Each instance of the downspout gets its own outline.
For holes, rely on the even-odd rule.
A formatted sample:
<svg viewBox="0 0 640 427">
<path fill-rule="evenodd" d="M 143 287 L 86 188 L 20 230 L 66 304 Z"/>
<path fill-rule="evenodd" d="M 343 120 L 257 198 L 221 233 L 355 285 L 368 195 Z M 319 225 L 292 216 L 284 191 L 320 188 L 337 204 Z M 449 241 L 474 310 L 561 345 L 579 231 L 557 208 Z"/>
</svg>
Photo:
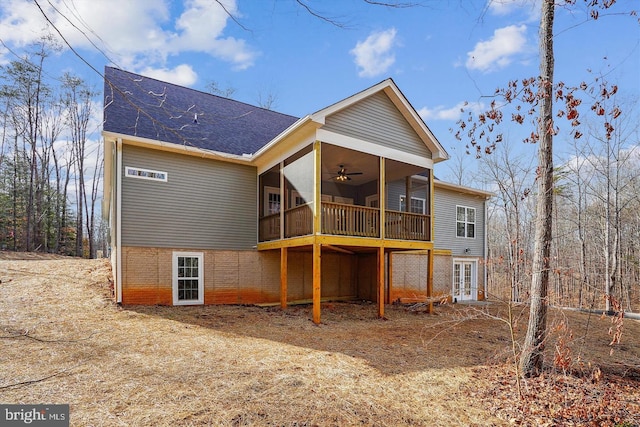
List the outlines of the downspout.
<svg viewBox="0 0 640 427">
<path fill-rule="evenodd" d="M 114 174 L 116 182 L 116 201 L 115 205 L 116 221 L 116 277 L 115 279 L 116 303 L 122 303 L 122 255 L 121 234 L 122 236 L 121 225 L 121 209 L 122 173 L 122 139 L 117 137 L 116 144 L 116 162 Z"/>
<path fill-rule="evenodd" d="M 488 253 L 488 244 L 487 240 L 488 232 L 487 233 L 488 225 L 488 208 L 487 199 L 485 199 L 483 203 L 484 207 L 484 233 L 483 231 L 484 237 L 483 260 L 484 278 L 484 301 L 488 300 L 488 271 L 487 267 Z"/>
</svg>

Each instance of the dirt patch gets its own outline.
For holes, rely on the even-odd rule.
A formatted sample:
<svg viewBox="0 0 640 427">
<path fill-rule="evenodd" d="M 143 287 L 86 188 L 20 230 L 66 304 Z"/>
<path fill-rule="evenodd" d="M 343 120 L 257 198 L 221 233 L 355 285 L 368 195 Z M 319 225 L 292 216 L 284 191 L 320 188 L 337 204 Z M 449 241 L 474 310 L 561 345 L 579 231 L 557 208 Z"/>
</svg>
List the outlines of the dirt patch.
<svg viewBox="0 0 640 427">
<path fill-rule="evenodd" d="M 439 306 L 433 315 L 411 311 L 403 306 L 386 306 L 386 320 L 377 319 L 375 303 L 327 303 L 322 306 L 322 325 L 312 323 L 310 306 L 295 306 L 285 310 L 247 306 L 154 307 L 117 307 L 110 298 L 110 270 L 107 261 L 65 258 L 34 261 L 13 259 L 0 262 L 0 401 L 8 403 L 70 403 L 72 425 L 260 425 L 368 425 L 387 426 L 410 425 L 507 425 L 515 413 L 502 410 L 494 399 L 517 399 L 505 360 L 509 355 L 511 345 L 505 324 L 488 316 L 505 317 L 505 308 L 496 304 L 488 306 Z M 574 325 L 573 353 L 602 366 L 623 366 L 638 357 L 640 328 L 637 322 L 626 325 L 624 343 L 610 356 L 607 320 L 576 313 L 554 312 L 553 319 L 568 318 Z M 523 414 L 517 421 L 524 425 L 538 414 Z M 626 390 L 624 398 L 633 400 L 637 396 Z M 519 335 L 527 324 L 519 322 L 517 326 Z M 606 371 L 601 382 L 609 383 Z M 588 333 L 581 332 L 588 323 Z"/>
</svg>

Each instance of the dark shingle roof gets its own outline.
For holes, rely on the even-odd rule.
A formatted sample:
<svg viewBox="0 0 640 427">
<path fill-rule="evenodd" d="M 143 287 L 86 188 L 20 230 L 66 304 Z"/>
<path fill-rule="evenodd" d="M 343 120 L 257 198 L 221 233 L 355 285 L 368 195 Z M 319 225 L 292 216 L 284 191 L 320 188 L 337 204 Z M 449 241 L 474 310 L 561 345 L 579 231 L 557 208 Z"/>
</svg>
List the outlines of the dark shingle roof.
<svg viewBox="0 0 640 427">
<path fill-rule="evenodd" d="M 298 118 L 229 99 L 160 81 L 110 67 L 105 67 L 104 116 L 103 130 L 106 131 L 206 149 L 237 155 L 254 153 L 295 122 Z"/>
</svg>

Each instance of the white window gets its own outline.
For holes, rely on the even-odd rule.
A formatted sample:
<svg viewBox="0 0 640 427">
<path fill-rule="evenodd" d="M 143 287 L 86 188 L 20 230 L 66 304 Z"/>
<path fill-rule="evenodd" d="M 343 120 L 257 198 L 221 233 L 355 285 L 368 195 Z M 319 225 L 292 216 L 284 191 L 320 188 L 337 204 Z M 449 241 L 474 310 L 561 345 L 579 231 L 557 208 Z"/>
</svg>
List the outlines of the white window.
<svg viewBox="0 0 640 427">
<path fill-rule="evenodd" d="M 137 178 L 157 181 L 168 182 L 168 176 L 167 172 L 153 170 L 143 169 L 135 167 L 130 167 L 126 166 L 125 169 L 125 173 L 127 177 Z"/>
<path fill-rule="evenodd" d="M 291 197 L 290 204 L 293 206 L 290 206 L 291 208 L 303 205 L 307 203 L 307 202 L 303 196 L 297 191 L 293 190 L 291 193 Z"/>
<path fill-rule="evenodd" d="M 475 238 L 476 210 L 477 209 L 473 208 L 462 206 L 456 206 L 456 233 L 457 237 L 468 238 Z"/>
<path fill-rule="evenodd" d="M 426 199 L 411 197 L 411 203 L 409 211 L 412 213 L 425 214 Z M 406 210 L 405 203 L 406 205 L 406 199 L 405 195 L 400 195 L 400 211 L 405 212 Z"/>
<path fill-rule="evenodd" d="M 281 203 L 280 188 L 264 186 L 264 216 L 267 216 L 279 213 L 281 207 Z"/>
<path fill-rule="evenodd" d="M 203 252 L 173 252 L 173 305 L 187 305 L 204 304 Z"/>
</svg>

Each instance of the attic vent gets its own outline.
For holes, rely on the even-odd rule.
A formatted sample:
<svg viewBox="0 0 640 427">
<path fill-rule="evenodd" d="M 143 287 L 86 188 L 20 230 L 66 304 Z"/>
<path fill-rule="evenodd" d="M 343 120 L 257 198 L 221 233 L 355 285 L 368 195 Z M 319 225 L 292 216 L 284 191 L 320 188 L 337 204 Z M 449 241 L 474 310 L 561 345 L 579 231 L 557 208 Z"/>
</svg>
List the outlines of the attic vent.
<svg viewBox="0 0 640 427">
<path fill-rule="evenodd" d="M 125 167 L 125 175 L 128 177 L 159 181 L 168 182 L 168 176 L 167 172 L 151 170 L 134 167 Z"/>
</svg>

